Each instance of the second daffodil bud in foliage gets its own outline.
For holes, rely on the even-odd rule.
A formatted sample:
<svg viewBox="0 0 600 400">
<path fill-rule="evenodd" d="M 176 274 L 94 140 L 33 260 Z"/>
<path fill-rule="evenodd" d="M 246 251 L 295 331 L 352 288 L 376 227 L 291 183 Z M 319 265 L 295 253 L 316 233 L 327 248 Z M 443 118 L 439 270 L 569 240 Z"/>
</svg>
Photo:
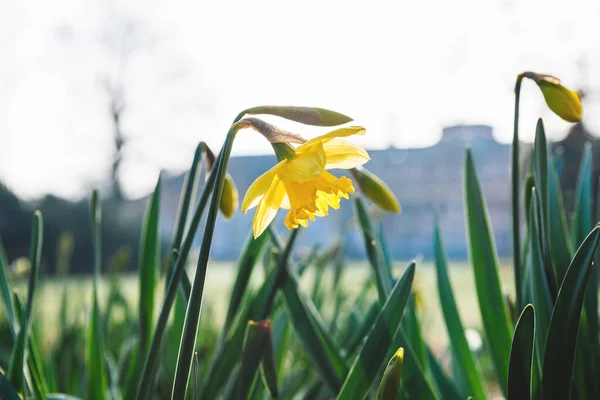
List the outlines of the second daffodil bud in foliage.
<svg viewBox="0 0 600 400">
<path fill-rule="evenodd" d="M 404 349 L 400 347 L 390 360 L 385 370 L 378 390 L 376 400 L 394 400 L 397 398 L 400 386 L 401 373 L 404 355 Z"/>
<path fill-rule="evenodd" d="M 540 89 L 549 108 L 556 114 L 563 119 L 569 122 L 579 122 L 582 118 L 582 104 L 581 99 L 578 93 L 563 86 L 559 78 L 549 75 L 539 74 L 531 72 L 525 72 L 522 75 L 535 81 Z"/>
<path fill-rule="evenodd" d="M 355 167 L 351 172 L 359 188 L 367 198 L 386 211 L 397 213 L 401 210 L 399 202 L 395 195 L 382 179 L 373 173 L 362 167 Z"/>
<path fill-rule="evenodd" d="M 227 173 L 224 181 L 224 185 L 220 203 L 219 206 L 221 213 L 228 219 L 232 218 L 239 205 L 239 197 L 237 189 L 233 180 L 229 173 Z"/>
</svg>

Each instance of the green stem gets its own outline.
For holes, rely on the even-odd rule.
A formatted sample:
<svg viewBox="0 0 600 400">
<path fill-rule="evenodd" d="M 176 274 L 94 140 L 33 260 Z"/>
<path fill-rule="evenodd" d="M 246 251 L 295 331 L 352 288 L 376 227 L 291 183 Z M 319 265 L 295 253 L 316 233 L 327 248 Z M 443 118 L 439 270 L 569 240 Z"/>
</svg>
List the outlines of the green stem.
<svg viewBox="0 0 600 400">
<path fill-rule="evenodd" d="M 519 118 L 519 111 L 520 93 L 523 76 L 519 75 L 516 80 L 515 89 L 514 131 L 513 133 L 512 150 L 511 154 L 512 160 L 512 207 L 513 247 L 513 257 L 516 303 L 519 311 L 524 307 L 521 288 L 522 284 L 521 277 L 521 257 L 520 224 L 519 191 L 520 177 L 519 164 L 520 160 L 519 155 L 519 138 L 518 134 Z"/>
<path fill-rule="evenodd" d="M 142 373 L 142 377 L 139 384 L 137 392 L 136 399 L 147 399 L 152 388 L 159 361 L 160 351 L 172 306 L 175 299 L 178 287 L 180 287 L 187 302 L 189 295 L 189 288 L 182 284 L 182 277 L 185 272 L 185 266 L 198 228 L 210 194 L 214 186 L 216 179 L 216 174 L 210 174 L 202 193 L 179 252 L 177 260 L 169 278 L 160 313 L 152 339 Z"/>
<path fill-rule="evenodd" d="M 207 266 L 221 197 L 228 163 L 233 143 L 238 129 L 236 125 L 232 125 L 227 135 L 216 170 L 210 173 L 216 175 L 216 180 L 205 228 L 197 266 L 187 309 L 179 351 L 171 399 L 184 399 L 186 394 L 196 340 L 200 315 Z"/>
</svg>

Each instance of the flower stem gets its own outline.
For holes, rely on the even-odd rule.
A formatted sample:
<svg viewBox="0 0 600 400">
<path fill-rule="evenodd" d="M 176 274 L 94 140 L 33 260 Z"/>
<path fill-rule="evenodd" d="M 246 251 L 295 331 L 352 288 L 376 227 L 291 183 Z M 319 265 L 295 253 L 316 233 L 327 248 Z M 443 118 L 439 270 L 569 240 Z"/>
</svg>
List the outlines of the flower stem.
<svg viewBox="0 0 600 400">
<path fill-rule="evenodd" d="M 519 189 L 520 181 L 520 175 L 519 138 L 518 134 L 519 120 L 519 113 L 520 93 L 523 74 L 517 76 L 515 87 L 514 126 L 511 156 L 512 168 L 512 207 L 513 247 L 513 258 L 516 302 L 519 310 L 523 309 L 521 286 L 522 286 L 521 277 L 521 264 L 520 221 Z"/>
</svg>

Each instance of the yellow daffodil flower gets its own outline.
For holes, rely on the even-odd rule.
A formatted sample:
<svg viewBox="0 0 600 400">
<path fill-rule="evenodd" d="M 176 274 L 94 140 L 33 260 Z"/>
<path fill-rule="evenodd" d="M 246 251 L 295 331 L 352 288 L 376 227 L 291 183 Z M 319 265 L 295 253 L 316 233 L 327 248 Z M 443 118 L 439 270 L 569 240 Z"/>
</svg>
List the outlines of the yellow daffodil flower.
<svg viewBox="0 0 600 400">
<path fill-rule="evenodd" d="M 255 238 L 261 235 L 275 217 L 279 208 L 289 210 L 284 223 L 289 230 L 302 226 L 307 226 L 309 220 L 314 221 L 316 216 L 320 217 L 328 215 L 329 207 L 338 209 L 342 197 L 348 199 L 348 195 L 354 192 L 352 181 L 346 177 L 337 178 L 326 170 L 335 169 L 349 169 L 363 164 L 370 159 L 365 149 L 340 138 L 365 133 L 365 128 L 352 126 L 342 128 L 309 140 L 295 149 L 295 157 L 283 160 L 258 178 L 248 189 L 242 203 L 242 211 L 245 212 L 258 205 L 253 222 L 253 232 Z"/>
</svg>

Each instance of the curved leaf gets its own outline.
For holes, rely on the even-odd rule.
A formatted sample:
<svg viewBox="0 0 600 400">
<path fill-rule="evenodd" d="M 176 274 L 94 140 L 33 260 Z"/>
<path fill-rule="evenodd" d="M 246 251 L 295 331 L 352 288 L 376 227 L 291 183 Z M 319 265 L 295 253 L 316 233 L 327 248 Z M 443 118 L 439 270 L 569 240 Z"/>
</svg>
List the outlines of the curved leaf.
<svg viewBox="0 0 600 400">
<path fill-rule="evenodd" d="M 484 329 L 489 341 L 492 358 L 501 389 L 505 394 L 507 391 L 507 377 L 511 339 L 511 324 L 501 288 L 499 276 L 497 254 L 488 215 L 487 208 L 477 176 L 471 152 L 467 149 L 465 167 L 465 192 L 467 227 L 469 240 L 470 258 L 473 267 L 479 305 Z"/>
<path fill-rule="evenodd" d="M 382 308 L 380 313 L 359 354 L 355 359 L 352 367 L 337 398 L 338 400 L 363 398 L 367 393 L 376 375 L 380 369 L 392 344 L 392 341 L 398 330 L 402 316 L 410 294 L 415 272 L 415 265 L 413 261 L 409 266 L 402 277 L 396 283 Z"/>
<path fill-rule="evenodd" d="M 434 234 L 434 243 L 435 263 L 437 274 L 437 283 L 441 306 L 449 337 L 449 342 L 453 349 L 456 360 L 463 371 L 470 388 L 470 394 L 476 399 L 486 399 L 486 393 L 483 378 L 470 350 L 465 334 L 465 330 L 462 323 L 451 285 L 448 271 L 447 258 L 445 252 L 439 225 L 436 218 Z"/>
<path fill-rule="evenodd" d="M 542 383 L 542 396 L 543 400 L 564 399 L 569 399 L 571 388 L 571 383 L 573 379 L 577 333 L 580 325 L 581 315 L 586 288 L 589 282 L 593 262 L 596 252 L 600 235 L 600 229 L 597 225 L 586 238 L 577 251 L 571 263 L 559 292 L 549 325 L 544 356 Z"/>
<path fill-rule="evenodd" d="M 508 381 L 508 399 L 521 399 L 526 400 L 530 399 L 531 389 L 532 364 L 534 343 L 535 327 L 535 316 L 534 307 L 529 304 L 524 309 L 517 322 L 511 348 Z"/>
</svg>

